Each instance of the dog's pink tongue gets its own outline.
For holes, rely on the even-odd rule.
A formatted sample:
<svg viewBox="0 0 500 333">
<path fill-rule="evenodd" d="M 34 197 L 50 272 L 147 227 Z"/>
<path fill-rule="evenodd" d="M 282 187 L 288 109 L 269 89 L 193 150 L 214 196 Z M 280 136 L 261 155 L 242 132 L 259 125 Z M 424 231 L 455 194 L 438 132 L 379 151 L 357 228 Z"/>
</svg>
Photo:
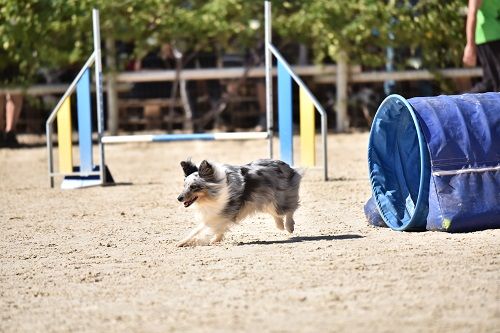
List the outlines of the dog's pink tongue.
<svg viewBox="0 0 500 333">
<path fill-rule="evenodd" d="M 188 207 L 196 201 L 198 197 L 195 197 L 192 199 L 184 202 L 184 207 L 186 208 Z"/>
</svg>

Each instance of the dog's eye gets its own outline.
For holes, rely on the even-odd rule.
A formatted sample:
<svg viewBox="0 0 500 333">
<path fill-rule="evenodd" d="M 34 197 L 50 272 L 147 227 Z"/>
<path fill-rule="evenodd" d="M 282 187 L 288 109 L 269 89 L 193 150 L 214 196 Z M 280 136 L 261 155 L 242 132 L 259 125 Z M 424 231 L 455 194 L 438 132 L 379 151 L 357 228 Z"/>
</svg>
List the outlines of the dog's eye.
<svg viewBox="0 0 500 333">
<path fill-rule="evenodd" d="M 195 185 L 190 185 L 190 190 L 196 190 L 199 188 Z"/>
</svg>

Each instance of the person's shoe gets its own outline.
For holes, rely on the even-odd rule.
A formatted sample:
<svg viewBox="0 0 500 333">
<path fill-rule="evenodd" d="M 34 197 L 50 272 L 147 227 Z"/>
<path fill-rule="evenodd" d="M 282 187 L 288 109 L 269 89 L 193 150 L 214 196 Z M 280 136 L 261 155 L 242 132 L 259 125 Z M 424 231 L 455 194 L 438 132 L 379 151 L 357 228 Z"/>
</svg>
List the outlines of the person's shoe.
<svg viewBox="0 0 500 333">
<path fill-rule="evenodd" d="M 5 146 L 11 148 L 16 148 L 20 146 L 16 136 L 15 132 L 10 131 L 5 133 L 5 137 L 4 142 L 5 140 Z"/>
<path fill-rule="evenodd" d="M 5 133 L 2 131 L 0 131 L 0 148 L 6 147 L 5 137 Z"/>
</svg>

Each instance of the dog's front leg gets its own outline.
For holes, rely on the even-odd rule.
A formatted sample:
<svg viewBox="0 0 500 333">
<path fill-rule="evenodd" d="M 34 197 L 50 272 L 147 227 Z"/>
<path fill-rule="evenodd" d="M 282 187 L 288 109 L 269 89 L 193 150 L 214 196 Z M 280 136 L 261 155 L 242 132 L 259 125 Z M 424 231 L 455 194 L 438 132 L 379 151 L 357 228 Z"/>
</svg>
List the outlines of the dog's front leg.
<svg viewBox="0 0 500 333">
<path fill-rule="evenodd" d="M 222 233 L 218 233 L 216 234 L 210 239 L 210 243 L 208 244 L 213 245 L 219 242 L 223 239 L 224 234 Z"/>
<path fill-rule="evenodd" d="M 188 236 L 179 242 L 177 243 L 177 247 L 182 247 L 194 245 L 193 242 L 194 238 L 205 228 L 205 225 L 202 223 L 200 223 L 196 228 L 192 230 Z"/>
</svg>

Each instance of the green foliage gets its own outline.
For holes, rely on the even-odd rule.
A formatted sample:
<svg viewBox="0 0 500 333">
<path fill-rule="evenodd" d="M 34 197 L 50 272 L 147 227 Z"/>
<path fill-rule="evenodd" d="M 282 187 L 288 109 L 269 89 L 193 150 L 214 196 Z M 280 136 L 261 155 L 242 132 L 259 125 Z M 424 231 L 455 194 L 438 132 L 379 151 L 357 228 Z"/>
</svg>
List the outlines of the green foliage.
<svg viewBox="0 0 500 333">
<path fill-rule="evenodd" d="M 345 51 L 352 63 L 361 64 L 371 68 L 381 66 L 385 63 L 385 48 L 390 46 L 407 57 L 402 57 L 397 65 L 404 67 L 406 58 L 421 52 L 424 67 L 433 68 L 459 65 L 464 44 L 464 1 L 420 0 L 414 7 L 407 1 L 358 0 L 360 1 L 343 0 L 331 1 L 327 0 L 307 1 L 284 1 L 283 7 L 293 8 L 293 14 L 285 16 L 277 14 L 275 26 L 279 26 L 280 34 L 294 36 L 313 48 L 318 62 L 329 58 L 336 59 L 340 51 Z"/>
<path fill-rule="evenodd" d="M 91 10 L 94 6 L 100 9 L 102 38 L 135 42 L 135 56 L 141 56 L 164 42 L 171 42 L 185 52 L 231 48 L 240 49 L 254 45 L 263 38 L 263 0 L 124 0 L 120 1 L 98 0 L 0 0 L 0 83 L 7 84 L 29 83 L 36 79 L 37 71 L 41 68 L 62 68 L 83 62 L 92 52 L 92 25 Z M 373 68 L 383 65 L 385 61 L 385 47 L 392 46 L 404 51 L 410 56 L 420 49 L 424 67 L 435 68 L 459 64 L 464 41 L 464 1 L 421 0 L 416 6 L 410 6 L 408 1 L 352 0 L 319 0 L 311 1 L 295 0 L 281 1 L 273 0 L 274 36 L 280 36 L 281 43 L 302 42 L 309 46 L 314 53 L 316 61 L 335 60 L 341 50 L 347 52 L 351 63 L 360 64 Z M 399 60 L 399 66 L 405 66 L 406 56 Z M 255 22 L 261 22 L 260 26 L 255 26 Z"/>
</svg>

